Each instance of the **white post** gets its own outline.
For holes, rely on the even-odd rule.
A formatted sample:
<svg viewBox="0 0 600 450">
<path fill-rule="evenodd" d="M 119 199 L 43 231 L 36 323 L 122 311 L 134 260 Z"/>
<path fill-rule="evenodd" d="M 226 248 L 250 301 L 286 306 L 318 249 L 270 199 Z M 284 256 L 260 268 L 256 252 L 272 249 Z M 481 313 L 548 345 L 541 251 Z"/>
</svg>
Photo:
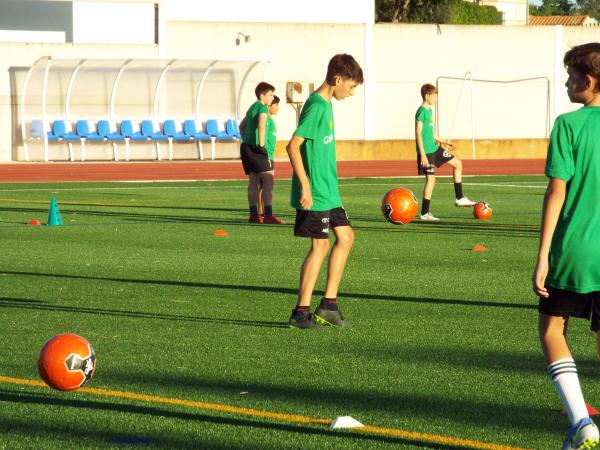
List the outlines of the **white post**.
<svg viewBox="0 0 600 450">
<path fill-rule="evenodd" d="M 554 100 L 554 119 L 563 112 L 563 108 L 562 101 L 565 90 L 564 83 L 562 82 L 564 74 L 563 56 L 563 27 L 559 25 L 554 27 Z"/>
<path fill-rule="evenodd" d="M 374 63 L 373 50 L 374 8 L 372 8 L 373 12 L 373 19 L 365 23 L 364 42 L 364 81 L 364 139 L 369 140 L 373 139 L 374 132 L 373 127 L 373 93 L 374 79 L 373 81 L 374 72 L 373 67 Z"/>
<path fill-rule="evenodd" d="M 48 162 L 48 138 L 46 128 L 46 106 L 47 90 L 48 78 L 51 62 L 51 57 L 48 57 L 44 73 L 42 92 L 42 125 L 44 129 L 44 134 L 43 132 L 44 140 L 44 158 L 45 162 Z"/>
</svg>

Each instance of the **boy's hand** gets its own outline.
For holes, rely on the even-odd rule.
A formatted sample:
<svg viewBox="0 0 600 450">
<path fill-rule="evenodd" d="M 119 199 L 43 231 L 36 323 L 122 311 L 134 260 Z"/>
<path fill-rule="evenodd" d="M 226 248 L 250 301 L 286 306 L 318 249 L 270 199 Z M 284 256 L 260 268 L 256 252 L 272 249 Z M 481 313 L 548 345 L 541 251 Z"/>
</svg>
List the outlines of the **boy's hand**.
<svg viewBox="0 0 600 450">
<path fill-rule="evenodd" d="M 300 203 L 302 207 L 306 210 L 308 210 L 312 207 L 313 201 L 311 190 L 309 184 L 306 184 L 301 186 L 301 194 Z"/>
<path fill-rule="evenodd" d="M 535 294 L 543 298 L 548 298 L 549 294 L 545 286 L 545 280 L 547 276 L 548 272 L 548 262 L 547 258 L 539 260 L 532 275 L 532 288 Z"/>
<path fill-rule="evenodd" d="M 425 153 L 421 153 L 421 161 L 420 159 L 421 167 L 425 168 L 429 167 L 429 162 Z"/>
<path fill-rule="evenodd" d="M 441 145 L 444 150 L 449 151 L 454 151 L 456 148 L 456 146 L 450 142 L 445 142 Z"/>
</svg>

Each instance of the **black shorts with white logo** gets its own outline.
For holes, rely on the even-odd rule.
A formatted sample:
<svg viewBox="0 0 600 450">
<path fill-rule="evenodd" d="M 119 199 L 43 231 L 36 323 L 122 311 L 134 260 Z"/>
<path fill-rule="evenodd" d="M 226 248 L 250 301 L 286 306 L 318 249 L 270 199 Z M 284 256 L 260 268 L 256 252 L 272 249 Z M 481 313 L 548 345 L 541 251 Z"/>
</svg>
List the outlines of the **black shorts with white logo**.
<svg viewBox="0 0 600 450">
<path fill-rule="evenodd" d="M 435 168 L 439 168 L 441 166 L 454 158 L 451 152 L 445 150 L 440 146 L 437 151 L 430 153 L 426 154 L 428 160 L 428 164 L 427 168 L 421 167 L 421 157 L 420 152 L 417 156 L 418 174 L 421 175 L 435 175 Z"/>
<path fill-rule="evenodd" d="M 539 313 L 552 316 L 584 318 L 591 321 L 591 330 L 597 332 L 600 328 L 600 291 L 597 291 L 583 294 L 570 291 L 547 287 L 549 298 L 539 298 L 538 309 Z"/>
<path fill-rule="evenodd" d="M 341 226 L 351 226 L 349 219 L 344 208 L 340 207 L 334 209 L 324 211 L 296 210 L 296 217 L 294 229 L 294 236 L 307 237 L 317 239 L 328 239 L 330 229 Z"/>
<path fill-rule="evenodd" d="M 266 172 L 274 169 L 273 166 L 272 161 L 269 160 L 267 152 L 261 150 L 257 147 L 242 143 L 240 147 L 240 155 L 245 174 Z"/>
</svg>

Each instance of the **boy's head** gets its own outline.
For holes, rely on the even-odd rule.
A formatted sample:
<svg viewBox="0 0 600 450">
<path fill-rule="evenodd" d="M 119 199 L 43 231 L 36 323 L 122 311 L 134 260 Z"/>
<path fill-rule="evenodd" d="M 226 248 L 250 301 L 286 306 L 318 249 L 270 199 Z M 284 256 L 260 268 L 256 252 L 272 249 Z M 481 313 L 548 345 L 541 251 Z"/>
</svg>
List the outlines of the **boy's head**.
<svg viewBox="0 0 600 450">
<path fill-rule="evenodd" d="M 567 90 L 569 97 L 572 102 L 586 104 L 595 97 L 600 95 L 600 43 L 589 43 L 574 47 L 566 52 L 563 61 L 566 67 L 569 76 L 566 83 Z"/>
<path fill-rule="evenodd" d="M 256 97 L 259 101 L 267 106 L 271 104 L 273 99 L 275 87 L 268 83 L 264 82 L 261 82 L 256 85 L 255 92 Z"/>
<path fill-rule="evenodd" d="M 274 95 L 271 103 L 269 106 L 269 113 L 272 115 L 274 115 L 278 113 L 280 104 L 280 99 L 278 96 Z"/>
<path fill-rule="evenodd" d="M 428 104 L 432 106 L 436 103 L 437 99 L 437 91 L 436 87 L 431 84 L 424 84 L 421 88 L 421 96 L 423 100 L 423 102 Z"/>
<path fill-rule="evenodd" d="M 341 100 L 349 96 L 353 95 L 356 86 L 363 83 L 364 81 L 362 68 L 350 54 L 337 54 L 329 61 L 326 78 L 326 83 L 334 88 L 333 95 L 337 100 Z"/>
</svg>

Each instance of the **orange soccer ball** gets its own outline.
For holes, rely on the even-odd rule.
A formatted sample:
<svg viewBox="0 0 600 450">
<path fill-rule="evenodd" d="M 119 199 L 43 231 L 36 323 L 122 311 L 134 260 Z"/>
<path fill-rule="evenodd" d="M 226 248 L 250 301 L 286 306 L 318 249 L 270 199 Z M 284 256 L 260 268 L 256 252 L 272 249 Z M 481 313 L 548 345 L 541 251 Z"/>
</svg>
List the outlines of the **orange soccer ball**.
<svg viewBox="0 0 600 450">
<path fill-rule="evenodd" d="M 95 373 L 96 361 L 94 349 L 86 339 L 75 334 L 60 334 L 50 339 L 43 345 L 38 357 L 38 371 L 41 377 L 48 386 L 63 391 L 71 391 L 77 389 L 89 381 Z"/>
<path fill-rule="evenodd" d="M 418 202 L 416 197 L 411 190 L 404 188 L 393 188 L 386 193 L 383 198 L 381 208 L 386 219 L 392 223 L 397 224 L 407 224 L 413 220 L 418 211 Z"/>
<path fill-rule="evenodd" d="M 490 218 L 492 215 L 492 209 L 488 203 L 486 202 L 479 202 L 474 205 L 473 210 L 473 214 L 476 219 L 486 220 Z"/>
</svg>

